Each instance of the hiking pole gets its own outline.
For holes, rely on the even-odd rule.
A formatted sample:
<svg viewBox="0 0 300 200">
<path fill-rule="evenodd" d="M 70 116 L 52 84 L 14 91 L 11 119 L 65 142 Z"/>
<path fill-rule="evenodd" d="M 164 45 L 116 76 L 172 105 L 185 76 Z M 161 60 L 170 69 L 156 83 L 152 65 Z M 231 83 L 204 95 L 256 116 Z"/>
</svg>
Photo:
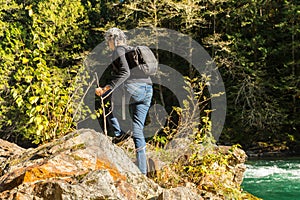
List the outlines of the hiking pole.
<svg viewBox="0 0 300 200">
<path fill-rule="evenodd" d="M 111 106 L 110 110 L 106 115 L 105 106 L 105 102 L 104 100 L 108 97 L 109 97 L 112 91 L 111 90 L 106 94 L 105 92 L 104 94 L 100 96 L 101 103 L 102 115 L 103 115 L 104 131 L 105 136 L 107 136 L 108 133 L 107 128 L 107 123 L 106 118 L 111 114 L 113 110 L 113 105 L 111 101 Z M 99 85 L 99 81 L 97 73 L 95 72 L 97 82 L 97 86 L 100 87 Z"/>
<path fill-rule="evenodd" d="M 101 101 L 101 104 L 103 116 L 104 129 L 104 133 L 107 137 L 107 127 L 106 120 L 108 116 L 112 113 L 113 109 L 113 105 L 112 101 L 111 104 L 109 112 L 106 115 L 105 106 L 105 100 L 104 102 L 105 98 L 106 98 L 111 94 L 111 90 L 109 93 L 104 96 L 103 95 L 100 97 Z"/>
<path fill-rule="evenodd" d="M 103 116 L 104 129 L 104 133 L 106 137 L 107 135 L 107 130 L 106 121 L 105 106 L 104 101 L 105 97 L 104 99 L 101 95 L 100 97 L 101 101 L 102 112 Z"/>
</svg>

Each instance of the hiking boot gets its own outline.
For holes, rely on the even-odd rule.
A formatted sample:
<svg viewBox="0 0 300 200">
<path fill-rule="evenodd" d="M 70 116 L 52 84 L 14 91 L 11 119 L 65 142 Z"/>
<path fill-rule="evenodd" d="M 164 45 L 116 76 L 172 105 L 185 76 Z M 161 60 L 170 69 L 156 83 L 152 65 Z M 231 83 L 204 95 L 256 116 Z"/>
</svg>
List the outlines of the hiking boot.
<svg viewBox="0 0 300 200">
<path fill-rule="evenodd" d="M 112 143 L 117 144 L 122 143 L 120 142 L 127 140 L 130 136 L 131 138 L 132 134 L 131 131 L 129 131 L 127 132 L 122 134 L 122 135 L 114 137 L 112 141 Z"/>
</svg>

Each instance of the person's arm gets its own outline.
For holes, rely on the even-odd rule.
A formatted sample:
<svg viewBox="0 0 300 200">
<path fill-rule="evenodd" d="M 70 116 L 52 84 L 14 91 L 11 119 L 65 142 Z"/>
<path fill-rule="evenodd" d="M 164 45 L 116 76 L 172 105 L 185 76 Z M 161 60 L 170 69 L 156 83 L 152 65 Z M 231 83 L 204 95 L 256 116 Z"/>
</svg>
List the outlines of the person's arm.
<svg viewBox="0 0 300 200">
<path fill-rule="evenodd" d="M 114 57 L 115 59 L 119 59 L 119 65 L 116 66 L 117 68 L 116 72 L 113 78 L 109 84 L 108 84 L 103 88 L 97 88 L 96 90 L 96 94 L 99 96 L 103 95 L 106 91 L 110 90 L 114 90 L 116 88 L 120 85 L 127 80 L 130 75 L 130 70 L 125 54 L 126 54 L 126 50 L 125 47 L 119 46 L 115 48 Z"/>
<path fill-rule="evenodd" d="M 130 75 L 130 70 L 125 54 L 126 54 L 126 50 L 125 47 L 120 46 L 116 47 L 114 59 L 119 59 L 119 65 L 117 66 L 117 70 L 113 78 L 109 84 L 108 84 L 112 90 L 120 85 L 127 80 Z"/>
</svg>

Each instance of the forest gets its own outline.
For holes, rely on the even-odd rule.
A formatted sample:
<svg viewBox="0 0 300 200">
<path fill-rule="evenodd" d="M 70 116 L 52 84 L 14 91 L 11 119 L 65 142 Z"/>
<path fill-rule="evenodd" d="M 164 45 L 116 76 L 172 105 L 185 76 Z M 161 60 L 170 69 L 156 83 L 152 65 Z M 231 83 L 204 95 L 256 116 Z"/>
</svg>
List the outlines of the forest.
<svg viewBox="0 0 300 200">
<path fill-rule="evenodd" d="M 88 75 L 83 63 L 87 55 L 99 44 L 104 41 L 104 32 L 111 27 L 118 27 L 123 30 L 147 27 L 169 29 L 187 35 L 204 47 L 216 64 L 225 85 L 227 106 L 225 123 L 218 144 L 239 144 L 245 150 L 257 147 L 272 151 L 278 149 L 300 154 L 300 148 L 300 89 L 299 85 L 300 45 L 300 5 L 298 0 L 183 0 L 126 0 L 122 1 L 114 0 L 1 0 L 0 11 L 0 137 L 24 146 L 41 144 L 60 137 L 74 130 L 79 120 L 77 113 L 89 115 L 90 111 L 78 110 L 78 103 L 85 92 L 83 88 L 88 84 L 85 79 Z M 166 53 L 159 62 L 169 66 L 182 66 L 178 71 L 192 79 L 199 78 L 199 74 L 193 72 L 188 63 L 174 55 Z M 155 88 L 158 102 L 160 94 L 165 93 L 164 102 L 160 102 L 161 105 L 170 106 L 167 92 L 157 85 Z M 157 142 L 162 141 L 166 135 L 162 134 Z"/>
</svg>

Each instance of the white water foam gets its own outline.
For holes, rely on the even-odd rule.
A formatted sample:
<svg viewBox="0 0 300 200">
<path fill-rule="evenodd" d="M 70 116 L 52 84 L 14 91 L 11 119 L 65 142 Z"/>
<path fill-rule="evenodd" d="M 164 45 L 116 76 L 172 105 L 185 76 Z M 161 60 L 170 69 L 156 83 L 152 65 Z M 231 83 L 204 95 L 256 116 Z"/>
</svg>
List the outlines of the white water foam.
<svg viewBox="0 0 300 200">
<path fill-rule="evenodd" d="M 280 179 L 284 179 L 297 180 L 297 178 L 300 182 L 300 164 L 296 164 L 298 165 L 287 166 L 283 166 L 283 168 L 280 167 L 276 165 L 272 166 L 256 166 L 246 165 L 247 169 L 244 175 L 244 178 L 260 178 L 264 177 L 279 176 L 276 178 Z M 273 177 L 273 181 L 274 179 L 276 177 Z"/>
</svg>

